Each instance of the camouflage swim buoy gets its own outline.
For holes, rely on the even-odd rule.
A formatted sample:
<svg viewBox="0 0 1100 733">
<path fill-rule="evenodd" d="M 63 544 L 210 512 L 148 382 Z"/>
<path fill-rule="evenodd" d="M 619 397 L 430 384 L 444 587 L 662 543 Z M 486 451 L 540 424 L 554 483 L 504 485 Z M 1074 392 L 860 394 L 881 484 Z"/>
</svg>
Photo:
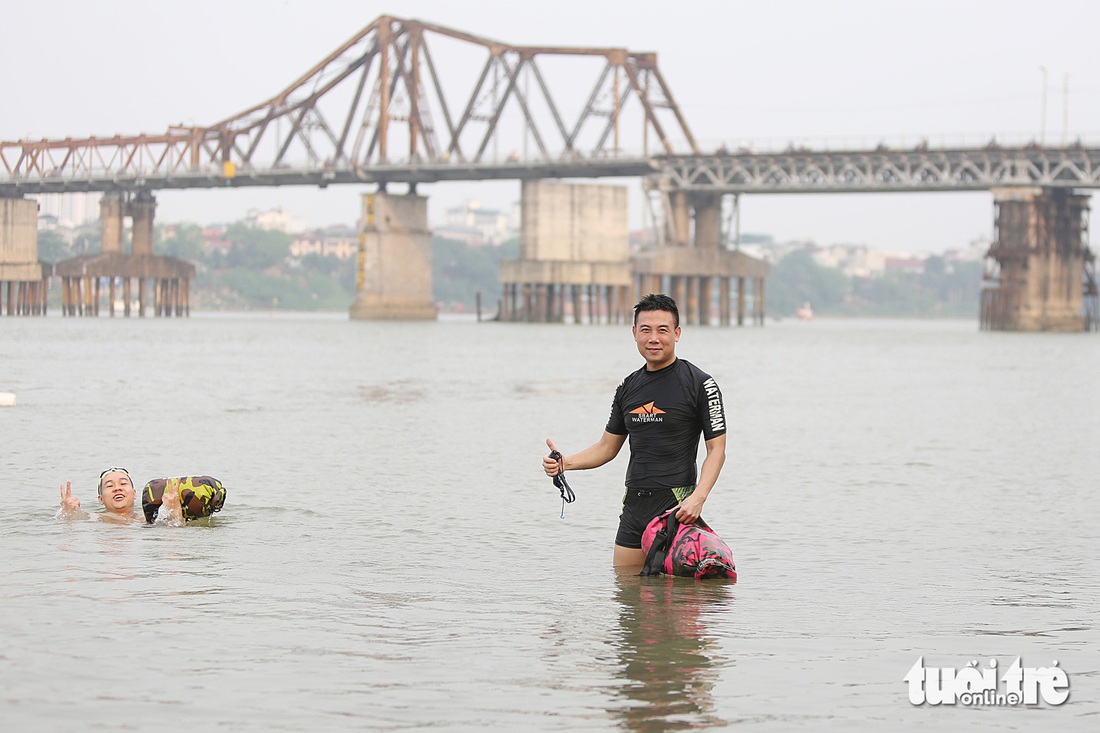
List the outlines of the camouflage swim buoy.
<svg viewBox="0 0 1100 733">
<path fill-rule="evenodd" d="M 179 496 L 184 518 L 190 520 L 208 516 L 221 510 L 226 497 L 226 491 L 221 482 L 210 476 L 188 476 L 179 478 Z M 169 478 L 159 478 L 148 481 L 142 492 L 142 507 L 147 522 L 152 523 L 156 518 L 162 502 L 162 497 Z"/>
</svg>

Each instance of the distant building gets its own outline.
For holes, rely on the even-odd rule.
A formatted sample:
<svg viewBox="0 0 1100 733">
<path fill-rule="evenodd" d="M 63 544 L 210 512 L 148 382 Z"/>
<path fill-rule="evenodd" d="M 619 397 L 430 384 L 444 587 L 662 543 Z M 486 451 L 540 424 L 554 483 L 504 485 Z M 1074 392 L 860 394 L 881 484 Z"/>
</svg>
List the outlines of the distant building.
<svg viewBox="0 0 1100 733">
<path fill-rule="evenodd" d="M 42 232 L 54 232 L 60 236 L 64 241 L 71 244 L 75 236 L 75 229 L 71 226 L 63 225 L 55 215 L 39 213 L 37 220 L 37 231 Z"/>
<path fill-rule="evenodd" d="M 470 198 L 460 206 L 446 209 L 444 223 L 433 227 L 433 233 L 438 236 L 465 242 L 470 246 L 495 246 L 518 235 L 518 204 L 513 206 L 511 213 L 507 214 L 498 210 L 483 208 L 480 202 Z"/>
<path fill-rule="evenodd" d="M 217 226 L 208 226 L 203 229 L 202 236 L 204 247 L 207 251 L 213 251 L 228 252 L 232 247 L 232 243 L 224 238 L 225 231 L 223 227 Z"/>
<path fill-rule="evenodd" d="M 308 230 L 308 223 L 283 211 L 281 207 L 265 211 L 261 211 L 257 209 L 250 209 L 242 221 L 248 226 L 271 231 L 279 231 L 291 234 L 299 234 Z"/>
<path fill-rule="evenodd" d="M 483 247 L 488 245 L 484 232 L 478 229 L 468 227 L 444 226 L 433 227 L 432 235 L 447 239 L 462 242 L 470 247 Z"/>
<path fill-rule="evenodd" d="M 949 263 L 979 262 L 983 261 L 991 245 L 990 239 L 984 237 L 980 237 L 970 242 L 967 248 L 963 249 L 950 249 L 945 251 L 943 255 L 944 259 Z"/>
<path fill-rule="evenodd" d="M 871 249 L 865 245 L 834 244 L 827 247 L 815 247 L 811 253 L 815 262 L 821 266 L 840 270 L 849 277 L 872 277 L 881 276 L 887 269 L 886 265 L 887 255 Z"/>
<path fill-rule="evenodd" d="M 345 227 L 334 227 L 322 230 L 317 230 L 296 236 L 290 244 L 290 253 L 292 257 L 300 258 L 310 254 L 314 254 L 325 257 L 335 257 L 341 260 L 345 260 L 355 257 L 358 252 L 358 235 L 356 231 Z"/>
<path fill-rule="evenodd" d="M 925 267 L 925 257 L 900 253 L 894 253 L 885 255 L 885 272 L 900 272 L 914 274 L 923 274 Z"/>
<path fill-rule="evenodd" d="M 769 262 L 774 263 L 783 259 L 793 252 L 800 251 L 806 252 L 812 255 L 819 247 L 813 240 L 807 239 L 797 239 L 775 244 L 771 249 L 772 254 L 765 259 Z"/>
<path fill-rule="evenodd" d="M 102 194 L 96 193 L 68 193 L 66 194 L 41 194 L 36 197 L 38 202 L 39 210 L 39 218 L 49 220 L 56 228 L 73 229 L 98 220 L 99 216 L 99 200 Z"/>
<path fill-rule="evenodd" d="M 774 265 L 778 260 L 776 247 L 758 243 L 743 243 L 737 250 L 749 256 Z"/>
</svg>

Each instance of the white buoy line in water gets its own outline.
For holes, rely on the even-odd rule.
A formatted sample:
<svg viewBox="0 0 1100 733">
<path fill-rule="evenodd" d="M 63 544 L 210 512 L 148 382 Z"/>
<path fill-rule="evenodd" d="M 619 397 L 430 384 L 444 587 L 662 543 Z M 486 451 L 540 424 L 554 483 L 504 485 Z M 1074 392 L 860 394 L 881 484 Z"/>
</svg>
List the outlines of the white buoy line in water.
<svg viewBox="0 0 1100 733">
<path fill-rule="evenodd" d="M 8 407 L 15 406 L 16 402 L 16 396 L 14 393 L 0 392 L 0 407 Z"/>
</svg>

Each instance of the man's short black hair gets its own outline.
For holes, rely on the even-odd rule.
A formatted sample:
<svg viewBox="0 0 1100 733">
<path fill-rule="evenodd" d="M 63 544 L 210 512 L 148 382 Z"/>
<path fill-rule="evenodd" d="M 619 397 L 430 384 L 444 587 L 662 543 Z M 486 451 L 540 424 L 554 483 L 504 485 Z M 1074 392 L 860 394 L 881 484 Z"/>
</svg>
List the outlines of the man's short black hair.
<svg viewBox="0 0 1100 733">
<path fill-rule="evenodd" d="M 634 325 L 636 325 L 639 313 L 645 311 L 663 311 L 671 313 L 674 319 L 674 327 L 679 327 L 679 313 L 676 303 L 673 298 L 663 294 L 648 294 L 639 301 L 634 308 Z"/>
</svg>

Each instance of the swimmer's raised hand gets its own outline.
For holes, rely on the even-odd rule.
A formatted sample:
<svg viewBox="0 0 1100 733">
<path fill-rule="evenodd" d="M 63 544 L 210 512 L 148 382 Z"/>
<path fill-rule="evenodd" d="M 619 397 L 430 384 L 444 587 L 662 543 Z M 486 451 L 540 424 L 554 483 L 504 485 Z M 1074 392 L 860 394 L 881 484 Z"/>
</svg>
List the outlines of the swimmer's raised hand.
<svg viewBox="0 0 1100 733">
<path fill-rule="evenodd" d="M 60 486 L 61 506 L 61 511 L 66 514 L 80 511 L 80 502 L 79 498 L 72 496 L 71 486 L 71 482 L 66 482 Z"/>
<path fill-rule="evenodd" d="M 171 524 L 182 524 L 184 520 L 179 491 L 180 482 L 180 478 L 168 478 L 162 496 L 160 513 L 164 515 Z"/>
<path fill-rule="evenodd" d="M 167 505 L 178 504 L 180 499 L 179 494 L 179 482 L 178 478 L 167 478 L 166 485 L 162 497 L 162 503 Z"/>
</svg>

